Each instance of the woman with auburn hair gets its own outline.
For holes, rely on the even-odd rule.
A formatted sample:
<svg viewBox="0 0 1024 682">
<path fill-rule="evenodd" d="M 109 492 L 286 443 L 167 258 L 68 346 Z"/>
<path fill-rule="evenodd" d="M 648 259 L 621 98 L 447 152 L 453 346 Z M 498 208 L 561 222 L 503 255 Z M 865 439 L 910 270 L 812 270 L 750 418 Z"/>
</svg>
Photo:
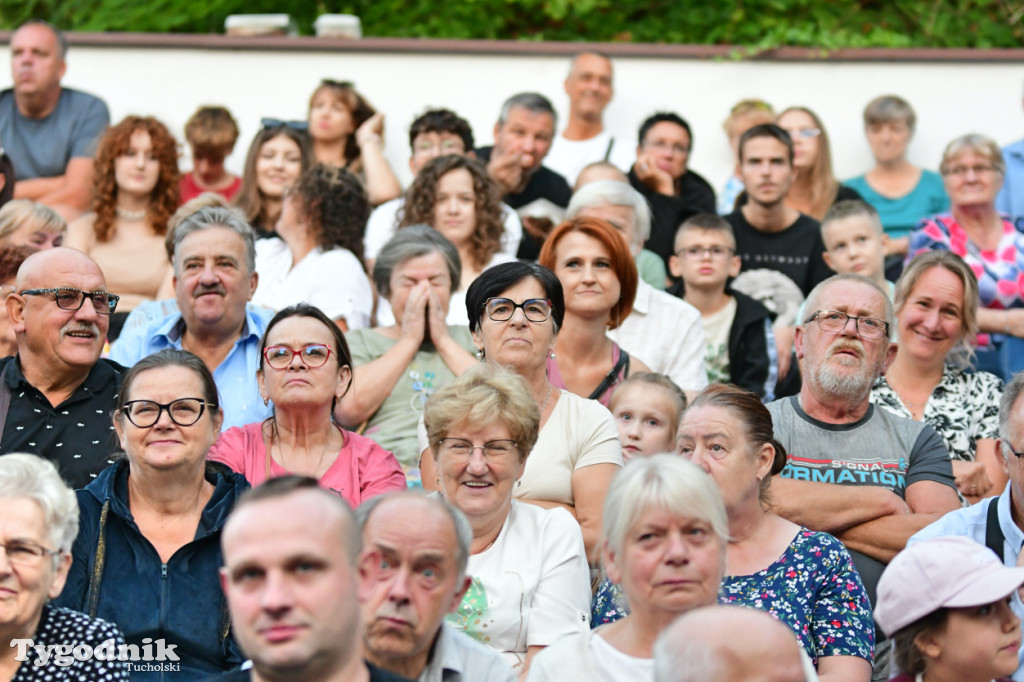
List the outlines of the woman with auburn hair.
<svg viewBox="0 0 1024 682">
<path fill-rule="evenodd" d="M 552 385 L 608 405 L 613 387 L 632 372 L 651 372 L 649 368 L 609 339 L 605 331 L 618 327 L 631 311 L 637 288 L 638 273 L 628 245 L 619 231 L 606 221 L 595 218 L 580 217 L 560 224 L 545 241 L 537 262 L 553 271 L 562 284 L 565 300 L 565 317 L 554 352 L 549 357 L 547 364 Z"/>
<path fill-rule="evenodd" d="M 110 292 L 120 296 L 120 309 L 111 318 L 110 339 L 115 339 L 128 312 L 141 302 L 154 299 L 170 266 L 163 246 L 168 220 L 178 207 L 180 177 L 177 164 L 178 153 L 176 140 L 162 123 L 151 117 L 129 116 L 108 130 L 100 142 L 94 166 L 93 211 L 69 224 L 66 245 L 88 254 L 103 271 Z"/>
<path fill-rule="evenodd" d="M 371 202 L 375 206 L 398 197 L 401 193 L 401 187 L 383 153 L 383 114 L 376 111 L 355 89 L 351 82 L 323 79 L 310 98 L 308 120 L 315 161 L 343 168 L 356 174 L 364 184 Z"/>
<path fill-rule="evenodd" d="M 839 201 L 862 198 L 859 193 L 839 183 L 834 175 L 828 134 L 820 118 L 807 107 L 789 107 L 778 116 L 777 124 L 788 132 L 792 138 L 794 151 L 793 164 L 795 178 L 786 196 L 785 205 L 820 221 L 831 206 Z"/>
<path fill-rule="evenodd" d="M 242 212 L 259 237 L 273 237 L 281 214 L 286 192 L 313 164 L 310 140 L 305 131 L 305 124 L 264 119 L 261 129 L 254 138 L 248 150 L 244 167 L 241 186 L 233 202 Z"/>
<path fill-rule="evenodd" d="M 447 318 L 448 324 L 468 324 L 469 319 L 464 305 L 466 289 L 487 268 L 513 259 L 499 251 L 504 230 L 500 191 L 488 174 L 485 167 L 476 160 L 461 156 L 449 155 L 431 160 L 420 172 L 408 192 L 400 227 L 421 224 L 430 225 L 452 242 L 458 250 L 462 268 L 461 278 L 454 288 Z"/>
</svg>

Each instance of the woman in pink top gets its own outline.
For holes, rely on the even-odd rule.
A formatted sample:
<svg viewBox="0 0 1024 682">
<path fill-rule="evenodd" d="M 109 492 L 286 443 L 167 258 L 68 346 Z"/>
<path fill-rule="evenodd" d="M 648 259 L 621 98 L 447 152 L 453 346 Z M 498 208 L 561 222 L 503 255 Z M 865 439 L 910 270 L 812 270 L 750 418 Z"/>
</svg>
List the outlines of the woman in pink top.
<svg viewBox="0 0 1024 682">
<path fill-rule="evenodd" d="M 232 428 L 224 432 L 210 451 L 209 459 L 222 462 L 244 475 L 254 487 L 269 478 L 290 474 L 308 475 L 319 480 L 321 485 L 339 494 L 353 507 L 378 494 L 406 488 L 405 477 L 395 456 L 369 439 L 341 428 L 333 418 L 334 407 L 351 385 L 351 356 L 342 332 L 324 313 L 314 306 L 299 304 L 279 311 L 269 323 L 262 341 L 260 365 L 257 373 L 260 392 L 266 402 L 274 402 L 274 415 L 265 421 Z"/>
</svg>

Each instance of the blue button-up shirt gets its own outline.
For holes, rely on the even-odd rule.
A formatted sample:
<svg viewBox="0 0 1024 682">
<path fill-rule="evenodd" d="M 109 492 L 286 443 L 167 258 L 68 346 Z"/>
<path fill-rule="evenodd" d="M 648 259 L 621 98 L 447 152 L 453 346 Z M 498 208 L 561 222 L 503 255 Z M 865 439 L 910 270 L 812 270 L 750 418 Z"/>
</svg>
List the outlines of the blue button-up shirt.
<svg viewBox="0 0 1024 682">
<path fill-rule="evenodd" d="M 1011 218 L 1024 217 L 1024 139 L 1003 148 L 1003 155 L 1006 165 L 1006 171 L 1003 186 L 996 198 L 996 209 Z"/>
<path fill-rule="evenodd" d="M 223 429 L 261 421 L 270 416 L 272 407 L 264 404 L 257 387 L 256 372 L 259 366 L 260 341 L 272 312 L 250 307 L 240 336 L 226 357 L 212 373 L 217 386 L 224 415 Z M 124 331 L 111 350 L 109 358 L 129 368 L 147 355 L 166 349 L 182 349 L 182 337 L 185 331 L 185 323 L 180 313 L 174 313 Z"/>
<path fill-rule="evenodd" d="M 989 502 L 985 500 L 969 507 L 952 511 L 912 536 L 908 541 L 908 545 L 918 541 L 940 537 L 956 536 L 969 538 L 984 546 L 986 542 L 987 517 Z M 1009 482 L 1004 491 L 996 501 L 998 513 L 999 525 L 1004 537 L 1004 545 L 1001 560 L 1009 567 L 1015 567 L 1024 542 L 1024 531 L 1013 522 L 1011 508 L 1011 485 Z M 1024 621 L 1024 605 L 1016 589 L 1011 595 L 1011 610 Z M 1019 666 L 1011 678 L 1018 682 L 1024 682 L 1024 648 L 1018 651 Z"/>
</svg>

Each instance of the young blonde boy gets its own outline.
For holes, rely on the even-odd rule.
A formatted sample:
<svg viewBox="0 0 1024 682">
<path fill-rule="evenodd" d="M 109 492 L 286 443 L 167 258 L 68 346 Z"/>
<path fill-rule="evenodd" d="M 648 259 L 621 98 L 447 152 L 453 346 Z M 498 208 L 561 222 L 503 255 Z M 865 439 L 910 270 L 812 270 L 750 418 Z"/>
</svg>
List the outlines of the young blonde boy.
<svg viewBox="0 0 1024 682">
<path fill-rule="evenodd" d="M 877 211 L 869 204 L 861 200 L 845 200 L 837 203 L 827 212 L 822 221 L 820 230 L 825 247 L 824 259 L 827 265 L 839 274 L 859 274 L 873 280 L 892 296 L 894 288 L 885 278 L 885 250 L 890 238 L 885 234 Z"/>
<path fill-rule="evenodd" d="M 733 383 L 768 399 L 772 399 L 777 375 L 777 366 L 773 359 L 775 344 L 772 328 L 773 315 L 763 304 L 728 287 L 729 280 L 738 274 L 741 266 L 732 229 L 727 221 L 714 214 L 700 214 L 685 221 L 676 232 L 673 254 L 669 262 L 670 273 L 683 281 L 667 289 L 668 293 L 681 297 L 700 311 L 707 341 L 705 358 L 709 382 Z"/>
</svg>

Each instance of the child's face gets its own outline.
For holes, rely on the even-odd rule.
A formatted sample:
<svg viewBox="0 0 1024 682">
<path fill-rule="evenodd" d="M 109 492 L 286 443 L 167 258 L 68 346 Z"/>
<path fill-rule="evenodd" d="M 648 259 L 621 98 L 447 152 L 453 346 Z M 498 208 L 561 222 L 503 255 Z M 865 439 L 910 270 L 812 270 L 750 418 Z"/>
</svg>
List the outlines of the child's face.
<svg viewBox="0 0 1024 682">
<path fill-rule="evenodd" d="M 616 390 L 611 402 L 611 409 L 616 421 L 625 460 L 635 456 L 647 456 L 667 452 L 674 452 L 676 447 L 675 438 L 679 416 L 676 408 L 677 404 L 664 388 L 646 383 L 633 383 Z"/>
<path fill-rule="evenodd" d="M 885 247 L 889 238 L 877 231 L 870 218 L 857 215 L 829 222 L 823 232 L 823 239 L 826 250 L 824 257 L 826 264 L 840 274 L 859 274 L 874 280 L 884 276 Z"/>
<path fill-rule="evenodd" d="M 952 608 L 944 628 L 921 635 L 915 642 L 925 655 L 927 670 L 940 673 L 947 679 L 992 679 L 1011 675 L 1018 665 L 1017 653 L 1021 643 L 1020 621 L 1010 608 L 1010 597 L 987 605 L 964 608 Z"/>
<path fill-rule="evenodd" d="M 669 265 L 672 275 L 683 279 L 687 288 L 708 289 L 723 288 L 729 277 L 735 277 L 740 271 L 740 258 L 735 255 L 735 244 L 728 234 L 720 231 L 688 229 L 676 236 L 675 253 L 670 259 Z"/>
</svg>

